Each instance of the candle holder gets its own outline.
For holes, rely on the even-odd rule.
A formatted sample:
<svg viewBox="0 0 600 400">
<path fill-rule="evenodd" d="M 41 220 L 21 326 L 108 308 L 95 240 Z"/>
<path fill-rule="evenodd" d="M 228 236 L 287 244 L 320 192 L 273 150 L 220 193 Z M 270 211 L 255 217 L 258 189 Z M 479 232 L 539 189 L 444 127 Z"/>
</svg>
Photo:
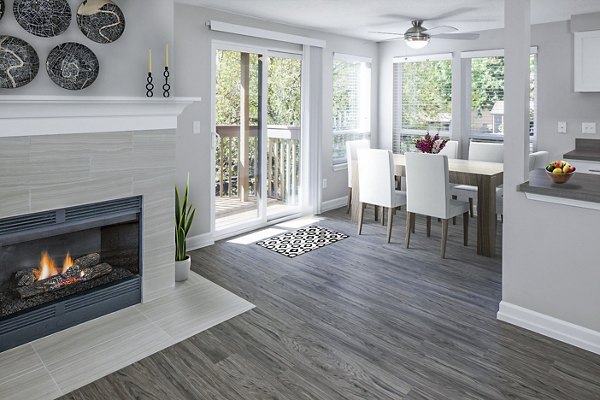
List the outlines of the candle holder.
<svg viewBox="0 0 600 400">
<path fill-rule="evenodd" d="M 146 91 L 146 96 L 150 98 L 153 97 L 154 94 L 153 93 L 154 87 L 152 73 L 150 72 L 148 72 L 146 88 L 147 92 Z"/>
<path fill-rule="evenodd" d="M 165 69 L 163 75 L 165 79 L 165 83 L 163 85 L 163 97 L 167 98 L 170 97 L 170 93 L 171 85 L 169 84 L 169 80 L 170 74 L 168 66 L 165 66 Z"/>
</svg>

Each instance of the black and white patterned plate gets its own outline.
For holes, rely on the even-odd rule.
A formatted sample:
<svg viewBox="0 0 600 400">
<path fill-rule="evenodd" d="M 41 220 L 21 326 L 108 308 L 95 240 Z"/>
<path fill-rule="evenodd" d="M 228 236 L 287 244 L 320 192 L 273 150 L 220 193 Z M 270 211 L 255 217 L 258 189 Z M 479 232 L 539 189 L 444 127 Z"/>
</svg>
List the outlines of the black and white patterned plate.
<svg viewBox="0 0 600 400">
<path fill-rule="evenodd" d="M 20 26 L 33 35 L 41 37 L 52 37 L 60 35 L 67 30 L 70 24 L 72 16 L 70 5 L 67 0 L 14 0 L 13 7 L 14 16 Z"/>
<path fill-rule="evenodd" d="M 292 258 L 296 257 L 322 247 L 332 244 L 349 237 L 344 234 L 332 231 L 328 229 L 316 226 L 311 226 L 290 232 L 255 243 L 260 246 L 285 256 Z"/>
<path fill-rule="evenodd" d="M 16 88 L 21 87 L 31 82 L 37 75 L 39 68 L 39 58 L 34 48 L 23 40 L 12 36 L 4 36 L 0 35 L 0 88 Z"/>
<path fill-rule="evenodd" d="M 89 48 L 82 44 L 71 42 L 67 42 L 59 45 L 52 49 L 46 61 L 46 67 L 48 74 L 53 82 L 64 89 L 71 90 L 81 90 L 90 86 L 96 79 L 99 73 L 99 62 L 97 57 Z"/>
<path fill-rule="evenodd" d="M 120 8 L 110 0 L 85 0 L 80 6 L 77 13 L 77 22 L 79 27 L 83 34 L 91 40 L 95 42 L 104 44 L 113 42 L 120 38 L 125 29 L 125 18 Z"/>
</svg>

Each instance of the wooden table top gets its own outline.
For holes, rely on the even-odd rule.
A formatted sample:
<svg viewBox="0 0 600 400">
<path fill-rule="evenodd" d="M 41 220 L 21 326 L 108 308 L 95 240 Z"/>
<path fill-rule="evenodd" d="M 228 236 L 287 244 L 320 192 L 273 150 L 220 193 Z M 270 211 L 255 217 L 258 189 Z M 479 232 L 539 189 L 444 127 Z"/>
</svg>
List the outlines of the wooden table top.
<svg viewBox="0 0 600 400">
<path fill-rule="evenodd" d="M 460 159 L 448 159 L 449 172 L 453 172 L 476 175 L 494 176 L 503 175 L 503 163 L 466 160 Z M 405 159 L 404 155 L 396 154 L 394 157 L 394 162 L 397 167 L 405 167 Z"/>
</svg>

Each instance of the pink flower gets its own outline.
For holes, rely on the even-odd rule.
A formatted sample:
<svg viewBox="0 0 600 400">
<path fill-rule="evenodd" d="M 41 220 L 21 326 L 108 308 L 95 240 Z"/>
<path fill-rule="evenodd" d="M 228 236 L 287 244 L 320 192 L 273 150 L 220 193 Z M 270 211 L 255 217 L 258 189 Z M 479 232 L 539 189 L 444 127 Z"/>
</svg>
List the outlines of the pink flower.
<svg viewBox="0 0 600 400">
<path fill-rule="evenodd" d="M 428 131 L 427 131 L 425 136 L 420 139 L 416 140 L 416 148 L 423 153 L 429 153 L 436 154 L 440 152 L 444 148 L 446 143 L 449 140 L 440 138 L 439 133 L 432 137 L 431 136 Z"/>
</svg>

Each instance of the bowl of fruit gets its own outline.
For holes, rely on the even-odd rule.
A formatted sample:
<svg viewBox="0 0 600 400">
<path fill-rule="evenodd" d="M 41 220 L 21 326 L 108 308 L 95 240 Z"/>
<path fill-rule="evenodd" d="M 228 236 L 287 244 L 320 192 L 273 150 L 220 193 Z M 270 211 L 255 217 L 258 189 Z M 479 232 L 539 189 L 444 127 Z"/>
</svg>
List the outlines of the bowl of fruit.
<svg viewBox="0 0 600 400">
<path fill-rule="evenodd" d="M 550 163 L 546 168 L 546 173 L 553 183 L 560 184 L 566 183 L 571 177 L 575 173 L 576 168 L 567 162 L 563 160 L 558 160 Z"/>
</svg>

